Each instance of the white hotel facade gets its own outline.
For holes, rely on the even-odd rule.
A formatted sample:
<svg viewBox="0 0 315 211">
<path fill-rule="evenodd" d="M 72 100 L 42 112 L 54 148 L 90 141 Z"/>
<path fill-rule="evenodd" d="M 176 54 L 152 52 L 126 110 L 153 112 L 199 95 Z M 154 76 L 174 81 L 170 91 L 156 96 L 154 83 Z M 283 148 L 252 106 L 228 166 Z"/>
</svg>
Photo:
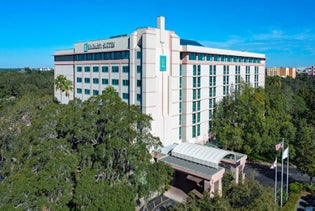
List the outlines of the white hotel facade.
<svg viewBox="0 0 315 211">
<path fill-rule="evenodd" d="M 99 95 L 108 86 L 113 86 L 126 103 L 139 105 L 143 113 L 151 115 L 153 119 L 152 124 L 152 133 L 160 138 L 164 146 L 172 144 L 185 142 L 194 143 L 205 143 L 208 139 L 214 107 L 222 98 L 237 89 L 242 80 L 254 87 L 264 87 L 265 81 L 265 55 L 261 54 L 239 51 L 216 49 L 205 47 L 194 41 L 182 39 L 172 31 L 165 30 L 164 17 L 157 17 L 157 28 L 146 27 L 137 29 L 131 34 L 112 37 L 108 39 L 76 43 L 74 49 L 54 51 L 54 60 L 55 78 L 59 75 L 64 75 L 73 82 L 73 91 L 68 99 L 63 92 L 61 99 L 60 90 L 55 90 L 55 97 L 64 104 L 74 98 L 85 100 L 94 95 Z"/>
</svg>

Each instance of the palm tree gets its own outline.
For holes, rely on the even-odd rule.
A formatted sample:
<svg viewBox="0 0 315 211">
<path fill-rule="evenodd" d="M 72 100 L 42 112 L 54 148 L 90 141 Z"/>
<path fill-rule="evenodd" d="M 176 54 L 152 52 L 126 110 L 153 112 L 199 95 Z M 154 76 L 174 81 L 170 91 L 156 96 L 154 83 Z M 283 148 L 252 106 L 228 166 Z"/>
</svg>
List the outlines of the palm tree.
<svg viewBox="0 0 315 211">
<path fill-rule="evenodd" d="M 70 90 L 71 91 L 73 90 L 73 86 L 71 81 L 67 79 L 64 75 L 59 75 L 55 80 L 55 84 L 56 90 L 60 90 L 60 100 L 62 103 L 62 93 L 65 92 L 66 92 L 66 95 L 69 99 L 70 94 Z"/>
</svg>

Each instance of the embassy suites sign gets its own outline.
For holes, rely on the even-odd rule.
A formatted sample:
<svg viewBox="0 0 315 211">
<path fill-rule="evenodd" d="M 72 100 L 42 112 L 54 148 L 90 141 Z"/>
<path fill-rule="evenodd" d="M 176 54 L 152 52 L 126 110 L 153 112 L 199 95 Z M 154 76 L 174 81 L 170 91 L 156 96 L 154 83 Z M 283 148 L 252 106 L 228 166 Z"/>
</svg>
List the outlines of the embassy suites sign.
<svg viewBox="0 0 315 211">
<path fill-rule="evenodd" d="M 115 48 L 115 42 L 107 42 L 101 43 L 102 42 L 98 43 L 85 43 L 84 46 L 84 52 L 86 52 L 90 50 L 105 49 L 111 48 Z"/>
</svg>

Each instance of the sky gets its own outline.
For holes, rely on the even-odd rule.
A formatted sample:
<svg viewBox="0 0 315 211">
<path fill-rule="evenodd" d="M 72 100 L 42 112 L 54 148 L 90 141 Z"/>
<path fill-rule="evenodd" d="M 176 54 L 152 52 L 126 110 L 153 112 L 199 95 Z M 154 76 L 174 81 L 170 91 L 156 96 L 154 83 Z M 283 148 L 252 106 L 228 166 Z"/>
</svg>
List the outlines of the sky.
<svg viewBox="0 0 315 211">
<path fill-rule="evenodd" d="M 173 31 L 181 38 L 195 40 L 207 47 L 262 53 L 266 55 L 266 67 L 303 67 L 315 65 L 315 17 L 314 12 L 315 0 L 240 0 L 236 1 L 228 0 L 223 1 L 211 0 L 120 0 L 113 1 L 102 0 L 0 0 L 0 68 L 39 67 L 53 67 L 53 58 L 54 50 L 74 48 L 75 42 L 103 39 L 116 35 L 132 33 L 136 28 L 149 26 L 156 27 L 156 18 L 164 15 L 166 29 Z"/>
</svg>

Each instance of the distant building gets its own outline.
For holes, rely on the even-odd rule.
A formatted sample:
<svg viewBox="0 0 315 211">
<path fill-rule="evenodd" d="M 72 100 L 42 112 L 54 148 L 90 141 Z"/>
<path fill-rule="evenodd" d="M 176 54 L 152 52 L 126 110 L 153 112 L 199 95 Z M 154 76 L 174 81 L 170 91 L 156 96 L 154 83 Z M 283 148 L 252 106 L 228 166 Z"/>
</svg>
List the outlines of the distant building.
<svg viewBox="0 0 315 211">
<path fill-rule="evenodd" d="M 111 37 L 107 39 L 75 43 L 74 48 L 66 50 L 57 50 L 54 54 L 54 76 L 63 75 L 73 82 L 74 88 L 69 97 L 64 97 L 65 93 L 60 93 L 60 90 L 55 90 L 55 97 L 63 103 L 68 103 L 70 99 L 78 98 L 84 101 L 93 96 L 99 95 L 108 86 L 113 86 L 119 95 L 125 103 L 138 105 L 144 114 L 149 114 L 153 118 L 152 125 L 152 134 L 159 137 L 164 146 L 174 143 L 188 142 L 193 143 L 202 143 L 207 142 L 212 125 L 212 117 L 215 104 L 239 88 L 242 80 L 253 87 L 264 87 L 265 81 L 265 54 L 209 48 L 195 41 L 182 39 L 174 32 L 165 29 L 164 17 L 158 17 L 156 28 L 149 27 L 139 28 L 130 34 Z"/>
<path fill-rule="evenodd" d="M 288 76 L 292 78 L 295 78 L 296 76 L 296 72 L 297 74 L 296 68 L 282 67 L 273 67 L 271 68 L 267 68 L 267 76 L 273 76 L 288 77 Z"/>
<path fill-rule="evenodd" d="M 315 66 L 310 66 L 306 68 L 305 71 L 309 76 L 315 76 Z"/>
</svg>

